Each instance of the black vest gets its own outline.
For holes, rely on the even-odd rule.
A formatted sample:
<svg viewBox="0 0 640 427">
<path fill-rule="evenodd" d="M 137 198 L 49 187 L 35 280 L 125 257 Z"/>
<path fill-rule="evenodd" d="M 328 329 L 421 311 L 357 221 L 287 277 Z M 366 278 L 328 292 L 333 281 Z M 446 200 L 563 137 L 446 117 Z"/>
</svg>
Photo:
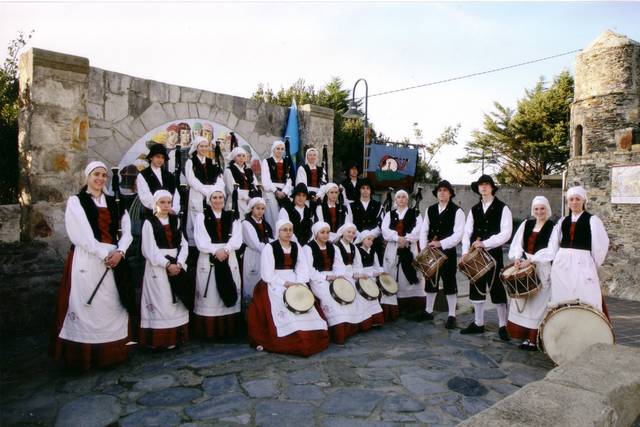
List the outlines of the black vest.
<svg viewBox="0 0 640 427">
<path fill-rule="evenodd" d="M 305 164 L 301 167 L 303 167 L 306 173 L 307 178 L 307 182 L 305 184 L 309 187 L 315 187 L 319 188 L 322 184 L 323 170 L 322 166 L 317 165 L 316 167 L 317 175 L 317 183 L 312 183 L 311 180 L 311 171 L 310 167 L 306 164 Z"/>
<path fill-rule="evenodd" d="M 311 237 L 311 228 L 313 224 L 313 211 L 305 205 L 302 218 L 299 213 L 295 208 L 294 204 L 290 203 L 285 208 L 288 214 L 289 218 L 293 225 L 294 233 L 299 243 L 303 245 L 307 243 Z"/>
<path fill-rule="evenodd" d="M 351 210 L 353 217 L 353 223 L 359 231 L 375 229 L 378 225 L 378 217 L 381 207 L 380 202 L 372 199 L 370 200 L 366 210 L 364 208 L 360 200 L 357 198 L 354 202 L 350 203 Z"/>
<path fill-rule="evenodd" d="M 234 219 L 233 217 L 233 213 L 229 211 L 223 211 L 220 220 L 222 223 L 221 237 L 218 239 L 217 230 L 215 224 L 215 215 L 210 207 L 206 206 L 204 213 L 205 218 L 204 223 L 206 229 L 211 239 L 212 243 L 225 243 L 229 241 L 232 232 Z"/>
<path fill-rule="evenodd" d="M 357 189 L 357 182 L 355 186 L 349 177 L 348 177 L 343 181 L 342 185 L 345 191 L 346 197 L 349 200 L 354 201 L 359 199 L 360 195 L 358 190 Z"/>
<path fill-rule="evenodd" d="M 247 182 L 247 188 L 243 188 L 242 183 L 243 185 L 242 172 L 234 165 L 236 164 L 232 162 L 228 167 L 231 172 L 235 182 L 240 185 L 239 189 L 247 190 L 252 188 L 253 182 L 253 173 L 252 169 L 246 167 L 243 169 Z"/>
<path fill-rule="evenodd" d="M 319 246 L 315 240 L 313 240 L 307 245 L 311 248 L 313 257 L 313 267 L 318 271 L 329 271 L 333 270 L 333 265 L 335 253 L 335 249 L 332 243 L 328 242 L 326 244 L 326 248 L 330 261 L 330 270 L 324 270 L 323 258 Z"/>
<path fill-rule="evenodd" d="M 454 231 L 456 212 L 461 208 L 450 201 L 442 212 L 443 213 L 439 213 L 438 203 L 430 206 L 427 210 L 427 214 L 429 221 L 429 229 L 427 239 L 430 241 L 437 237 L 438 240 L 442 240 L 452 235 Z"/>
<path fill-rule="evenodd" d="M 578 219 L 575 226 L 573 243 L 570 239 L 571 213 L 563 219 L 561 227 L 562 233 L 562 238 L 560 244 L 560 248 L 568 248 L 586 250 L 591 251 L 591 242 L 592 238 L 591 233 L 590 222 L 591 214 L 585 211 L 584 211 Z"/>
<path fill-rule="evenodd" d="M 277 176 L 277 163 L 273 157 L 266 158 L 269 171 L 270 178 L 273 183 L 285 184 L 290 175 L 289 167 L 288 162 L 283 160 L 283 164 L 284 176 L 282 180 L 279 180 Z"/>
<path fill-rule="evenodd" d="M 86 187 L 85 185 L 77 195 L 78 198 L 93 232 L 94 237 L 97 241 L 101 241 L 101 234 L 98 223 L 98 209 L 90 194 L 86 192 Z M 107 207 L 111 216 L 111 222 L 109 225 L 109 233 L 111 236 L 113 244 L 117 245 L 118 240 L 117 233 L 119 221 L 123 213 L 118 216 L 117 207 L 114 197 L 105 194 L 105 196 Z"/>
<path fill-rule="evenodd" d="M 538 233 L 534 246 L 534 254 L 540 250 L 546 248 L 547 246 L 554 227 L 554 222 L 551 220 L 547 220 L 541 229 Z M 527 253 L 528 240 L 532 233 L 536 223 L 536 219 L 530 219 L 525 222 L 525 225 L 522 243 L 523 250 Z"/>
<path fill-rule="evenodd" d="M 322 212 L 323 216 L 323 220 L 330 225 L 330 231 L 335 233 L 339 227 L 345 224 L 346 218 L 346 209 L 344 205 L 341 205 L 338 201 L 336 204 L 336 224 L 335 229 L 330 221 L 329 208 L 327 201 L 323 201 L 321 205 Z"/>
<path fill-rule="evenodd" d="M 346 250 L 342 241 L 340 241 L 335 245 L 338 247 L 345 265 L 353 265 L 355 258 L 356 249 L 354 245 L 350 243 L 349 246 L 351 251 L 349 254 Z"/>
<path fill-rule="evenodd" d="M 191 158 L 192 162 L 192 166 L 195 177 L 204 185 L 211 185 L 215 184 L 218 178 L 221 173 L 221 171 L 218 165 L 213 163 L 212 159 L 205 157 L 206 171 L 204 165 L 200 161 L 196 153 L 194 153 Z"/>
<path fill-rule="evenodd" d="M 169 244 L 166 238 L 163 226 L 159 218 L 154 215 L 150 215 L 147 219 L 152 226 L 156 244 L 159 249 L 169 249 Z M 175 215 L 169 214 L 169 223 L 172 234 L 172 242 L 173 248 L 179 249 L 181 244 L 181 237 L 182 235 L 178 227 L 178 217 Z"/>
<path fill-rule="evenodd" d="M 275 262 L 275 270 L 284 270 L 284 255 L 285 257 L 284 251 L 278 239 L 271 243 Z M 298 245 L 294 242 L 290 242 L 291 247 L 291 251 L 290 255 L 292 259 L 293 267 L 292 269 L 294 269 L 297 262 L 298 250 Z"/>
<path fill-rule="evenodd" d="M 175 195 L 176 185 L 174 176 L 163 168 L 161 170 L 161 174 L 163 183 L 161 184 L 149 165 L 149 167 L 143 169 L 140 173 L 145 180 L 152 194 L 161 189 L 167 190 L 173 195 Z"/>
<path fill-rule="evenodd" d="M 497 234 L 501 231 L 500 226 L 503 209 L 506 205 L 496 197 L 493 201 L 485 213 L 483 210 L 481 202 L 473 206 L 471 210 L 474 222 L 473 231 L 470 239 L 472 244 L 477 238 L 485 240 L 492 236 Z"/>
<path fill-rule="evenodd" d="M 362 261 L 363 267 L 370 267 L 374 266 L 374 262 L 375 252 L 372 247 L 368 253 L 360 246 L 358 246 L 358 250 L 359 250 Z"/>
<path fill-rule="evenodd" d="M 246 220 L 252 225 L 258 236 L 259 241 L 263 243 L 269 243 L 269 238 L 273 238 L 273 233 L 271 228 L 268 222 L 263 218 L 262 223 L 264 227 L 264 235 L 261 235 L 256 222 L 250 214 L 246 214 Z"/>
<path fill-rule="evenodd" d="M 408 209 L 403 219 L 404 227 L 404 233 L 402 236 L 409 234 L 414 228 L 416 224 L 416 215 L 414 209 Z M 396 227 L 399 221 L 399 216 L 397 210 L 393 209 L 390 213 L 390 226 L 389 226 L 391 230 L 396 230 Z"/>
</svg>

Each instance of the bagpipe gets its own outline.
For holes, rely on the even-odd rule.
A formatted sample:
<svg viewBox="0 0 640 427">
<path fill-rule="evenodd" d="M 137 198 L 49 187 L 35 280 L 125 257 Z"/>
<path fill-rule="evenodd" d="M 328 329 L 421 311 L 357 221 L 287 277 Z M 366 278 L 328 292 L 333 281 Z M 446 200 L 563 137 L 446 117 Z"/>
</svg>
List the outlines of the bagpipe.
<svg viewBox="0 0 640 427">
<path fill-rule="evenodd" d="M 186 238 L 186 228 L 188 213 L 188 198 L 189 192 L 188 183 L 181 183 L 181 176 L 185 167 L 186 163 L 183 157 L 183 150 L 176 148 L 175 153 L 175 160 L 174 177 L 176 185 L 176 189 L 180 196 L 180 210 L 177 214 L 180 221 L 180 231 Z"/>
</svg>

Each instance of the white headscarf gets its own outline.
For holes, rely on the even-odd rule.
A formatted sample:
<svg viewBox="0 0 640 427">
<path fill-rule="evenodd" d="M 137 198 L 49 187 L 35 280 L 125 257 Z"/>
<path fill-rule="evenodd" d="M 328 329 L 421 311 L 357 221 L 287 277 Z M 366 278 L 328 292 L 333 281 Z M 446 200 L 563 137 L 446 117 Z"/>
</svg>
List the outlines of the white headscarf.
<svg viewBox="0 0 640 427">
<path fill-rule="evenodd" d="M 552 215 L 552 211 L 550 205 L 550 204 L 547 198 L 543 196 L 537 196 L 532 200 L 531 209 L 531 215 L 534 216 L 534 208 L 535 206 L 539 206 L 541 205 L 545 207 L 547 211 L 547 218 L 550 218 Z"/>
<path fill-rule="evenodd" d="M 280 146 L 286 147 L 285 143 L 284 142 L 280 140 L 277 140 L 273 142 L 271 148 L 271 157 L 275 158 L 274 152 L 276 147 L 282 145 Z M 282 158 L 284 159 L 284 152 Z"/>
<path fill-rule="evenodd" d="M 211 197 L 214 193 L 218 192 L 222 193 L 223 197 L 225 197 L 225 189 L 223 184 L 215 184 L 208 193 L 207 196 L 208 203 L 212 206 L 211 203 Z"/>
<path fill-rule="evenodd" d="M 307 150 L 305 153 L 305 164 L 308 164 L 308 155 L 311 151 L 315 151 L 316 155 L 319 156 L 318 151 L 317 149 L 312 147 L 312 148 L 307 149 Z M 316 161 L 316 165 L 318 162 L 318 158 Z"/>
<path fill-rule="evenodd" d="M 317 197 L 321 199 L 323 199 L 325 195 L 329 192 L 330 189 L 334 188 L 340 191 L 339 186 L 332 182 L 330 182 L 326 184 L 322 186 L 321 186 L 317 193 Z"/>
<path fill-rule="evenodd" d="M 337 230 L 336 235 L 336 242 L 338 242 L 342 237 L 346 230 L 350 229 L 351 228 L 355 230 L 356 232 L 356 236 L 355 236 L 357 239 L 357 227 L 352 223 L 348 222 L 344 224 Z M 354 237 L 354 242 L 351 243 L 355 243 L 355 239 Z"/>
<path fill-rule="evenodd" d="M 108 173 L 109 170 L 105 164 L 103 162 L 99 161 L 93 161 L 88 164 L 84 170 L 85 179 L 86 178 L 88 178 L 92 171 L 96 169 L 100 167 L 104 168 Z"/>
<path fill-rule="evenodd" d="M 209 141 L 205 138 L 201 136 L 197 136 L 193 142 L 192 143 L 189 150 L 189 156 L 192 156 L 195 151 L 196 153 L 198 146 L 202 143 L 208 143 Z M 212 143 L 212 147 L 214 145 L 213 141 Z"/>
<path fill-rule="evenodd" d="M 566 195 L 567 201 L 570 197 L 575 196 L 582 198 L 586 203 L 587 199 L 587 194 L 585 189 L 581 186 L 575 186 L 568 189 Z"/>
<path fill-rule="evenodd" d="M 247 212 L 251 213 L 253 208 L 254 207 L 259 204 L 263 204 L 266 208 L 266 201 L 261 197 L 255 197 L 251 199 L 250 200 L 247 205 Z"/>
<path fill-rule="evenodd" d="M 156 191 L 153 195 L 154 203 L 157 204 L 162 198 L 166 198 L 173 199 L 172 195 L 169 191 L 162 189 Z"/>
<path fill-rule="evenodd" d="M 248 158 L 248 154 L 247 151 L 243 148 L 238 146 L 231 151 L 228 157 L 229 162 L 230 161 L 234 161 L 236 156 L 240 154 L 245 154 Z"/>
<path fill-rule="evenodd" d="M 362 230 L 364 231 L 358 233 L 355 243 L 358 244 L 362 243 L 362 242 L 365 238 L 370 237 L 375 238 L 376 234 L 374 229 L 370 230 Z"/>
<path fill-rule="evenodd" d="M 285 219 L 281 219 L 276 222 L 276 237 L 279 237 L 279 232 L 282 227 L 286 225 L 291 225 L 293 228 L 293 223 L 290 221 Z"/>
<path fill-rule="evenodd" d="M 314 237 L 315 238 L 318 233 L 323 229 L 326 228 L 330 229 L 330 225 L 327 223 L 323 221 L 317 221 L 312 227 L 312 233 Z"/>
</svg>

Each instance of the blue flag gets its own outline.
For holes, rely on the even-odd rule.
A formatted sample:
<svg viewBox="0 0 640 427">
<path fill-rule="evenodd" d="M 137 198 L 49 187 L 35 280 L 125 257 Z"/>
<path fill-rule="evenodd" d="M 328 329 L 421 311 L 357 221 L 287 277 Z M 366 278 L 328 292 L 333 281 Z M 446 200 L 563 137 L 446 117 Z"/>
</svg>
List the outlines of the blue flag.
<svg viewBox="0 0 640 427">
<path fill-rule="evenodd" d="M 292 102 L 290 109 L 287 123 L 285 131 L 284 137 L 289 139 L 289 148 L 292 161 L 295 168 L 297 154 L 299 150 L 299 136 L 298 121 L 297 106 L 294 98 Z"/>
</svg>

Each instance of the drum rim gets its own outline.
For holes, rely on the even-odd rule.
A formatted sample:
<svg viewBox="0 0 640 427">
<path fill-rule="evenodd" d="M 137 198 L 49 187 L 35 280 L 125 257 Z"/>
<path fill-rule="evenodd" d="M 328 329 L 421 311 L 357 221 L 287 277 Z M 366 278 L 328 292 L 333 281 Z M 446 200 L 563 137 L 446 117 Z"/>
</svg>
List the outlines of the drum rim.
<svg viewBox="0 0 640 427">
<path fill-rule="evenodd" d="M 312 310 L 314 306 L 315 302 L 315 296 L 311 290 L 308 287 L 303 284 L 295 284 L 294 286 L 300 286 L 304 287 L 306 290 L 310 292 L 313 297 L 313 302 L 310 307 L 310 308 L 305 311 L 298 310 L 287 302 L 286 295 L 287 293 L 293 286 L 288 288 L 283 292 L 283 301 L 285 305 L 288 309 L 296 314 L 304 314 Z"/>
<path fill-rule="evenodd" d="M 616 345 L 616 339 L 612 324 L 602 311 L 589 304 L 578 301 L 567 302 L 548 307 L 538 329 L 537 342 L 538 348 L 542 350 L 545 355 L 547 355 L 552 362 L 557 365 L 558 364 L 548 353 L 544 345 L 542 336 L 544 331 L 544 327 L 547 322 L 550 315 L 574 307 L 580 308 L 594 313 L 600 317 L 609 327 L 612 338 L 612 344 Z"/>
<path fill-rule="evenodd" d="M 376 277 L 376 282 L 384 295 L 389 296 L 393 296 L 397 294 L 399 290 L 399 287 L 397 283 L 390 274 L 389 274 L 385 272 Z M 383 276 L 387 276 L 396 283 L 396 291 L 394 292 L 389 291 L 382 285 L 382 281 L 381 277 Z"/>
<path fill-rule="evenodd" d="M 338 277 L 330 283 L 329 289 L 331 294 L 335 301 L 342 305 L 346 305 L 350 304 L 354 302 L 357 296 L 357 292 L 354 292 L 354 296 L 352 300 L 350 301 L 343 300 L 334 290 L 334 283 L 339 280 L 348 283 L 348 284 L 353 286 L 350 281 L 341 277 Z"/>
<path fill-rule="evenodd" d="M 356 287 L 359 293 L 366 299 L 371 301 L 376 300 L 377 300 L 380 295 L 380 290 L 376 283 L 372 280 L 368 278 L 359 278 L 356 282 Z M 373 295 L 369 295 L 360 284 L 360 280 L 370 280 L 378 291 L 378 294 L 374 296 Z"/>
</svg>

